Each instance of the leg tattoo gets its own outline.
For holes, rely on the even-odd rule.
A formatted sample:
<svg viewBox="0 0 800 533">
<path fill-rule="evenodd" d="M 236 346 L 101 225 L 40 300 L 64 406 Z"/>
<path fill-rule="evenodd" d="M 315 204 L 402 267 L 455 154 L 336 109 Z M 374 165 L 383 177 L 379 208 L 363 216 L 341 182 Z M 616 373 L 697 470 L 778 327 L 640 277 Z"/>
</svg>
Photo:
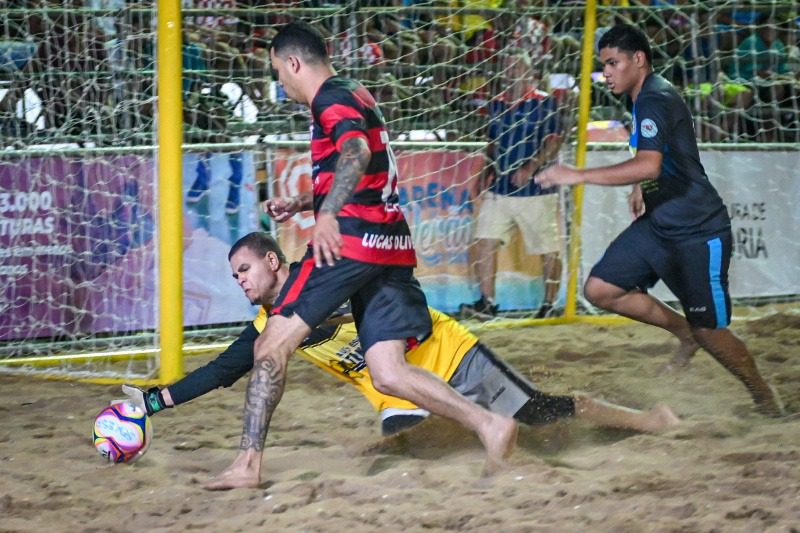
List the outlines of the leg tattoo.
<svg viewBox="0 0 800 533">
<path fill-rule="evenodd" d="M 248 385 L 245 403 L 244 426 L 239 450 L 254 449 L 258 451 L 263 450 L 271 417 L 281 398 L 285 387 L 286 375 L 286 367 L 269 358 L 255 363 Z"/>
</svg>

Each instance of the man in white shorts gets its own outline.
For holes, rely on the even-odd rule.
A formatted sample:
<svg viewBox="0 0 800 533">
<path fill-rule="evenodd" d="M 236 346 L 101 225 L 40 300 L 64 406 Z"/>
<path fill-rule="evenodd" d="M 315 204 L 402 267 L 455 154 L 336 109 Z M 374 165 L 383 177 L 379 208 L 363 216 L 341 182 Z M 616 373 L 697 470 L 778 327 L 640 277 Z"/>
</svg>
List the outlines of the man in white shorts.
<svg viewBox="0 0 800 533">
<path fill-rule="evenodd" d="M 467 317 L 491 318 L 497 314 L 498 306 L 495 301 L 495 284 L 498 250 L 501 245 L 509 242 L 515 228 L 521 232 L 527 254 L 543 256 L 544 298 L 536 316 L 542 318 L 550 315 L 558 292 L 561 271 L 560 248 L 562 231 L 559 214 L 557 189 L 542 189 L 531 178 L 555 159 L 563 138 L 558 129 L 557 103 L 553 97 L 535 87 L 533 82 L 531 58 L 525 50 L 512 48 L 505 52 L 503 68 L 507 89 L 490 103 L 490 120 L 488 129 L 487 168 L 485 174 L 494 178 L 486 193 L 477 217 L 476 232 L 477 271 L 481 296 L 476 302 L 459 306 L 461 315 Z"/>
</svg>

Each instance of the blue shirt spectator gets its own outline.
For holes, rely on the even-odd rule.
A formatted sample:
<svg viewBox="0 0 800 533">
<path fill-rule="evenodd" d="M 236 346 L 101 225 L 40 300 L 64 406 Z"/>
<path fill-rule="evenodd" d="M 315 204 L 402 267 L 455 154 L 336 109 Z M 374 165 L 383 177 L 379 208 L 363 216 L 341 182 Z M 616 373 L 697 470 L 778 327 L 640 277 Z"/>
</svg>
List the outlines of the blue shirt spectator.
<svg viewBox="0 0 800 533">
<path fill-rule="evenodd" d="M 545 92 L 533 88 L 518 101 L 511 101 L 505 92 L 490 103 L 490 119 L 488 135 L 490 143 L 494 144 L 494 165 L 495 179 L 488 190 L 497 194 L 515 196 L 532 196 L 553 193 L 555 189 L 543 189 L 532 180 L 528 180 L 521 188 L 512 183 L 513 174 L 532 159 L 542 148 L 547 137 L 558 133 L 558 117 L 555 99 Z"/>
</svg>

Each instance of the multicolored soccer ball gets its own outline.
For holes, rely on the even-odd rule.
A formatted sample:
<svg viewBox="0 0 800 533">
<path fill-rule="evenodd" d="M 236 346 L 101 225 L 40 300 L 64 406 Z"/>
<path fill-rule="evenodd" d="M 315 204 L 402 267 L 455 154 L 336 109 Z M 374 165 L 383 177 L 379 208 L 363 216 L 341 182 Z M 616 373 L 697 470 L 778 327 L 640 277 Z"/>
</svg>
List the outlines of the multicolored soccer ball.
<svg viewBox="0 0 800 533">
<path fill-rule="evenodd" d="M 102 410 L 96 417 L 93 431 L 93 439 L 94 445 L 98 452 L 110 462 L 115 463 L 133 462 L 143 455 L 149 446 L 152 438 L 152 425 L 146 413 L 131 403 L 122 401 L 109 406 Z"/>
</svg>

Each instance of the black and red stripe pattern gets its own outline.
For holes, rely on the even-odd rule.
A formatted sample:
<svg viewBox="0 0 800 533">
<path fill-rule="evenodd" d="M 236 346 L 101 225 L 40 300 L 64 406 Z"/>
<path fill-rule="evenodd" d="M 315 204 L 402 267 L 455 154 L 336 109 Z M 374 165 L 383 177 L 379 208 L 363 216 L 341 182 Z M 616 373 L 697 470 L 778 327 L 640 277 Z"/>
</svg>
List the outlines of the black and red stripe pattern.
<svg viewBox="0 0 800 533">
<path fill-rule="evenodd" d="M 269 312 L 271 316 L 279 314 L 282 308 L 286 305 L 294 303 L 303 289 L 315 265 L 313 258 L 309 258 L 302 261 L 298 270 L 298 273 L 294 279 L 288 279 L 289 285 L 288 291 L 284 289 L 286 293 L 277 305 L 272 308 Z"/>
<path fill-rule="evenodd" d="M 372 154 L 366 171 L 355 191 L 338 215 L 344 245 L 342 255 L 348 258 L 369 263 L 416 266 L 416 258 L 408 226 L 398 204 L 396 165 L 388 141 L 388 133 L 381 113 L 372 95 L 360 84 L 352 80 L 335 76 L 325 81 L 311 104 L 313 118 L 311 152 L 314 201 L 314 213 L 318 212 L 332 186 L 342 144 L 349 138 L 360 137 L 366 140 Z"/>
</svg>

